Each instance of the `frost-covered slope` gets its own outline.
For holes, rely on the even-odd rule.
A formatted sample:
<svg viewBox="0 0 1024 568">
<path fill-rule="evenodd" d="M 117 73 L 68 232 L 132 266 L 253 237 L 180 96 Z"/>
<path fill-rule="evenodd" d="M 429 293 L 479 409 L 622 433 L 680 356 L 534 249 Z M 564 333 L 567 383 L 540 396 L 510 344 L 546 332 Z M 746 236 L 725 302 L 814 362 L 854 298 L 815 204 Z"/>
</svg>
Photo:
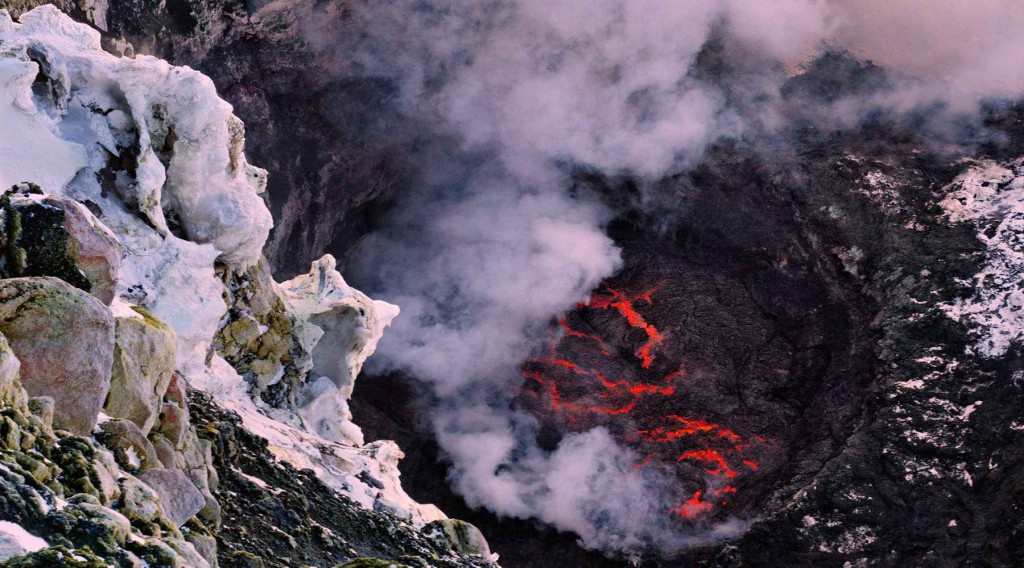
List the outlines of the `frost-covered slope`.
<svg viewBox="0 0 1024 568">
<path fill-rule="evenodd" d="M 179 527 L 200 517 L 208 534 L 216 534 L 222 520 L 216 499 L 218 453 L 189 421 L 185 384 L 213 393 L 216 402 L 239 413 L 246 427 L 267 439 L 272 455 L 299 468 L 313 470 L 321 482 L 369 509 L 381 509 L 414 527 L 445 518 L 438 509 L 413 502 L 399 486 L 397 463 L 403 454 L 391 441 L 364 445 L 346 404 L 362 365 L 399 309 L 371 299 L 346 284 L 329 256 L 315 262 L 310 273 L 280 285 L 273 281 L 260 255 L 273 221 L 262 197 L 267 173 L 245 162 L 243 126 L 203 74 L 150 57 L 120 58 L 102 51 L 98 32 L 69 18 L 50 5 L 22 14 L 18 22 L 0 10 L 0 187 L 5 188 L 2 276 L 23 277 L 0 304 L 75 297 L 101 320 L 94 345 L 58 345 L 61 352 L 82 351 L 95 369 L 87 382 L 76 378 L 74 398 L 32 370 L 46 364 L 60 375 L 63 359 L 16 333 L 28 324 L 44 325 L 18 311 L 9 316 L 13 353 L 22 364 L 21 382 L 36 401 L 52 410 L 58 428 L 71 429 L 106 460 L 107 475 L 117 483 L 130 478 L 163 494 L 163 514 Z M 206 547 L 183 564 L 216 563 L 215 545 Z M 199 501 L 172 514 L 172 496 L 195 493 Z M 98 493 L 96 505 L 118 509 L 118 490 Z M 86 338 L 70 329 L 51 343 Z M 72 496 L 60 488 L 44 499 L 55 502 Z M 26 402 L 14 397 L 12 404 L 28 413 Z M 39 318 L 62 317 L 47 310 Z M 55 276 L 78 288 L 47 278 Z"/>
</svg>

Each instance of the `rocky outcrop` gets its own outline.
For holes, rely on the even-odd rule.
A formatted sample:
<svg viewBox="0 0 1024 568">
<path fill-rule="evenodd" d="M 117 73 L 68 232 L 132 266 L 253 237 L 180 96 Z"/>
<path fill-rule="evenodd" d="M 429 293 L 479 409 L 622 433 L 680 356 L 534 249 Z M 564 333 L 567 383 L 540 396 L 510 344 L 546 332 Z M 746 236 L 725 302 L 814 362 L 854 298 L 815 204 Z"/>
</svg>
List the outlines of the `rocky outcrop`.
<svg viewBox="0 0 1024 568">
<path fill-rule="evenodd" d="M 212 347 L 251 383 L 252 392 L 271 406 L 286 406 L 294 402 L 294 387 L 304 372 L 309 355 L 296 341 L 294 334 L 295 323 L 288 313 L 279 287 L 273 279 L 267 259 L 261 258 L 256 264 L 241 273 L 223 268 L 220 275 L 225 284 L 229 308 Z"/>
<path fill-rule="evenodd" d="M 6 336 L 22 365 L 22 380 L 30 396 L 48 396 L 53 398 L 59 409 L 54 418 L 56 427 L 82 435 L 89 435 L 93 430 L 109 390 L 114 347 L 114 318 L 108 309 L 94 297 L 55 277 L 0 279 L 0 331 Z"/>
<path fill-rule="evenodd" d="M 268 568 L 287 568 L 304 565 L 333 566 L 364 562 L 372 558 L 386 566 L 394 565 L 420 568 L 493 567 L 490 556 L 455 551 L 447 537 L 438 531 L 415 525 L 384 509 L 366 508 L 323 482 L 322 477 L 307 469 L 297 469 L 286 461 L 275 460 L 265 439 L 250 432 L 236 414 L 218 407 L 211 396 L 193 391 L 190 397 L 191 415 L 201 434 L 212 445 L 219 482 L 215 494 L 224 507 L 224 517 L 232 519 L 217 535 L 221 565 L 230 567 L 261 566 Z"/>
<path fill-rule="evenodd" d="M 309 555 L 338 564 L 360 556 L 418 558 L 419 566 L 484 566 L 494 561 L 482 550 L 462 554 L 419 528 L 443 516 L 438 509 L 413 502 L 399 487 L 397 464 L 402 452 L 390 441 L 363 446 L 344 404 L 356 376 L 396 309 L 348 287 L 329 257 L 316 264 L 312 274 L 279 287 L 260 255 L 270 227 L 270 215 L 262 200 L 266 174 L 245 161 L 243 125 L 202 74 L 151 58 L 122 59 L 101 51 L 99 33 L 46 6 L 22 14 L 17 22 L 0 9 L 0 185 L 13 188 L 0 198 L 0 332 L 0 395 L 0 519 L 45 540 L 45 547 L 8 561 L 11 566 L 91 565 L 207 567 L 297 561 Z M 258 536 L 229 535 L 221 523 L 227 513 L 236 527 L 248 523 L 261 528 Z M 243 421 L 267 440 L 244 431 L 218 404 L 237 410 Z M 241 483 L 256 483 L 266 491 L 237 493 Z M 259 512 L 272 511 L 276 524 L 271 531 Z M 206 388 L 217 400 L 188 389 L 189 385 Z M 248 472 L 263 472 L 271 479 L 255 482 Z M 288 549 L 278 549 L 281 533 Z"/>
<path fill-rule="evenodd" d="M 5 199 L 7 203 L 3 213 L 4 233 L 9 236 L 7 246 L 12 251 L 19 251 L 25 263 L 9 276 L 55 276 L 91 293 L 106 304 L 110 304 L 115 295 L 116 275 L 121 260 L 122 248 L 117 238 L 83 205 L 72 199 L 43 195 L 39 187 L 21 183 Z"/>
</svg>

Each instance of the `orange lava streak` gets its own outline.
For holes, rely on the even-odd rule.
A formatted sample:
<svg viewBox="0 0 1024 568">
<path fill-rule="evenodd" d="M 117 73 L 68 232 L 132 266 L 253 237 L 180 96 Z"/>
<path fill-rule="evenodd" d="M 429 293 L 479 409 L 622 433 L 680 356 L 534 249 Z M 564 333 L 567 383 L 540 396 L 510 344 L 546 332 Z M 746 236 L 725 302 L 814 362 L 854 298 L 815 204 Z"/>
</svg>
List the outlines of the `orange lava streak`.
<svg viewBox="0 0 1024 568">
<path fill-rule="evenodd" d="M 710 512 L 713 507 L 712 503 L 701 500 L 702 491 L 696 491 L 691 499 L 687 500 L 684 504 L 677 508 L 669 510 L 687 519 L 691 519 L 703 513 Z"/>
<path fill-rule="evenodd" d="M 658 462 L 695 462 L 710 478 L 703 478 L 703 488 L 681 505 L 669 510 L 685 519 L 693 519 L 726 505 L 738 489 L 732 480 L 759 468 L 747 451 L 754 439 L 758 444 L 769 443 L 757 434 L 745 441 L 736 431 L 707 420 L 672 414 L 632 415 L 638 409 L 652 408 L 639 403 L 652 396 L 671 396 L 680 394 L 674 383 L 685 376 L 687 370 L 682 364 L 659 380 L 651 380 L 649 370 L 655 361 L 655 349 L 667 338 L 653 323 L 647 321 L 637 308 L 638 302 L 653 303 L 652 297 L 660 289 L 660 285 L 634 296 L 610 287 L 592 294 L 587 303 L 577 305 L 580 310 L 613 310 L 632 328 L 643 331 L 645 339 L 633 353 L 639 361 L 636 378 L 645 378 L 643 382 L 604 375 L 600 369 L 621 369 L 622 362 L 613 356 L 608 344 L 598 334 L 585 332 L 573 327 L 572 317 L 561 317 L 557 321 L 564 333 L 553 337 L 549 356 L 536 359 L 524 366 L 524 376 L 537 387 L 524 390 L 534 398 L 547 401 L 551 408 L 562 416 L 570 428 L 585 427 L 593 422 L 577 422 L 580 417 L 601 415 L 618 422 L 618 416 L 629 416 L 644 425 L 644 429 L 629 429 L 619 435 L 623 441 L 641 452 L 645 457 L 633 466 L 636 470 Z M 570 360 L 562 349 L 569 344 L 562 341 L 573 341 L 573 352 L 583 348 L 578 360 Z M 600 355 L 592 350 L 587 343 L 600 349 Z M 612 361 L 612 366 L 603 367 L 604 360 Z"/>
<path fill-rule="evenodd" d="M 657 330 L 655 326 L 649 323 L 636 310 L 634 303 L 641 300 L 652 304 L 652 295 L 661 288 L 661 284 L 633 298 L 613 288 L 607 288 L 608 295 L 592 295 L 590 302 L 586 305 L 593 309 L 605 309 L 614 308 L 624 317 L 630 326 L 644 331 L 648 339 L 634 354 L 641 359 L 643 369 L 649 369 L 654 359 L 653 348 L 664 341 L 664 336 Z"/>
<path fill-rule="evenodd" d="M 610 355 L 611 353 L 607 345 L 602 338 L 595 334 L 589 334 L 576 330 L 570 326 L 565 317 L 561 317 L 559 321 L 560 326 L 564 329 L 567 337 L 576 337 L 584 339 L 588 339 L 596 342 L 604 355 Z"/>
<path fill-rule="evenodd" d="M 715 450 L 705 448 L 700 450 L 692 450 L 684 452 L 680 455 L 677 461 L 692 460 L 715 464 L 717 468 L 707 470 L 707 473 L 714 476 L 724 475 L 729 478 L 735 477 L 736 473 L 729 465 L 721 453 Z"/>
</svg>

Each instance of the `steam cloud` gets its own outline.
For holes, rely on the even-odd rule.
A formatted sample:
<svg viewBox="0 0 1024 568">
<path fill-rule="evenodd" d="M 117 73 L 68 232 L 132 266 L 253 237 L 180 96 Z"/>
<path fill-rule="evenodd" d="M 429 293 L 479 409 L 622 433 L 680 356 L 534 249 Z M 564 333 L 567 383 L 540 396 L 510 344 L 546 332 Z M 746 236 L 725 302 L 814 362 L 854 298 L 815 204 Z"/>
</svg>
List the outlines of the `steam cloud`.
<svg viewBox="0 0 1024 568">
<path fill-rule="evenodd" d="M 552 316 L 572 306 L 620 266 L 619 252 L 601 228 L 611 215 L 593 196 L 571 191 L 570 169 L 583 167 L 650 180 L 683 169 L 717 139 L 742 136 L 752 117 L 734 109 L 725 93 L 693 71 L 699 52 L 711 37 L 727 43 L 756 61 L 775 61 L 792 70 L 826 46 L 836 46 L 921 80 L 883 102 L 903 109 L 939 98 L 952 109 L 969 109 L 988 96 L 1018 97 L 1023 91 L 1024 6 L 1012 0 L 858 0 L 853 2 L 809 0 L 378 0 L 353 9 L 359 38 L 344 37 L 321 26 L 314 34 L 344 51 L 342 76 L 383 78 L 397 85 L 398 106 L 413 128 L 429 132 L 427 147 L 411 150 L 409 159 L 417 169 L 414 186 L 399 197 L 384 226 L 365 241 L 349 275 L 365 280 L 368 291 L 400 305 L 404 311 L 381 343 L 372 367 L 405 369 L 430 384 L 439 400 L 433 422 L 440 444 L 454 464 L 451 481 L 468 502 L 505 515 L 537 519 L 577 533 L 587 547 L 626 550 L 649 546 L 672 549 L 734 530 L 734 525 L 712 527 L 700 535 L 680 535 L 665 518 L 666 498 L 675 492 L 667 478 L 652 469 L 638 475 L 632 467 L 636 458 L 601 429 L 566 437 L 553 453 L 536 446 L 534 421 L 509 405 L 521 381 L 520 365 L 537 347 Z M 777 92 L 785 73 L 758 78 L 758 89 Z M 763 108 L 757 119 L 770 125 L 771 108 Z"/>
</svg>

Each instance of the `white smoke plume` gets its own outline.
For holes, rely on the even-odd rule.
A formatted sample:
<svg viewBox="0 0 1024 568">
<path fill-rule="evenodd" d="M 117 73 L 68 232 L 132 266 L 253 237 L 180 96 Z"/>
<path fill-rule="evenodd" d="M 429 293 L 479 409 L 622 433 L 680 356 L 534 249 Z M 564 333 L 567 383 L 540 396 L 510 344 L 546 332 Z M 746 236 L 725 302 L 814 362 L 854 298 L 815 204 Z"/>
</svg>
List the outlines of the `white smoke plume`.
<svg viewBox="0 0 1024 568">
<path fill-rule="evenodd" d="M 383 227 L 366 240 L 349 274 L 369 279 L 367 291 L 402 306 L 403 312 L 379 346 L 375 367 L 404 369 L 430 384 L 439 400 L 433 419 L 440 444 L 453 463 L 452 483 L 468 502 L 505 515 L 538 519 L 578 534 L 587 547 L 627 550 L 651 545 L 669 549 L 728 533 L 735 525 L 706 529 L 701 536 L 681 536 L 666 519 L 667 496 L 673 492 L 665 477 L 632 469 L 635 458 L 602 428 L 565 438 L 553 453 L 537 446 L 533 421 L 509 406 L 521 381 L 520 366 L 536 348 L 551 317 L 574 305 L 621 265 L 618 250 L 602 230 L 611 214 L 592 196 L 572 191 L 570 173 L 574 166 L 651 180 L 686 168 L 716 139 L 744 136 L 746 120 L 728 105 L 725 94 L 694 72 L 696 59 L 712 36 L 791 73 L 825 46 L 839 47 L 921 80 L 914 92 L 895 93 L 890 104 L 905 108 L 938 97 L 963 110 L 990 96 L 1018 97 L 1023 91 L 1024 5 L 1012 1 L 898 0 L 378 0 L 353 8 L 346 30 L 358 30 L 357 37 L 340 37 L 329 21 L 311 25 L 312 35 L 342 51 L 340 76 L 383 78 L 396 84 L 398 105 L 409 122 L 429 131 L 429 147 L 409 150 L 418 175 L 412 188 L 401 194 Z M 777 84 L 760 80 L 757 88 L 776 93 L 786 75 L 780 71 Z"/>
</svg>

